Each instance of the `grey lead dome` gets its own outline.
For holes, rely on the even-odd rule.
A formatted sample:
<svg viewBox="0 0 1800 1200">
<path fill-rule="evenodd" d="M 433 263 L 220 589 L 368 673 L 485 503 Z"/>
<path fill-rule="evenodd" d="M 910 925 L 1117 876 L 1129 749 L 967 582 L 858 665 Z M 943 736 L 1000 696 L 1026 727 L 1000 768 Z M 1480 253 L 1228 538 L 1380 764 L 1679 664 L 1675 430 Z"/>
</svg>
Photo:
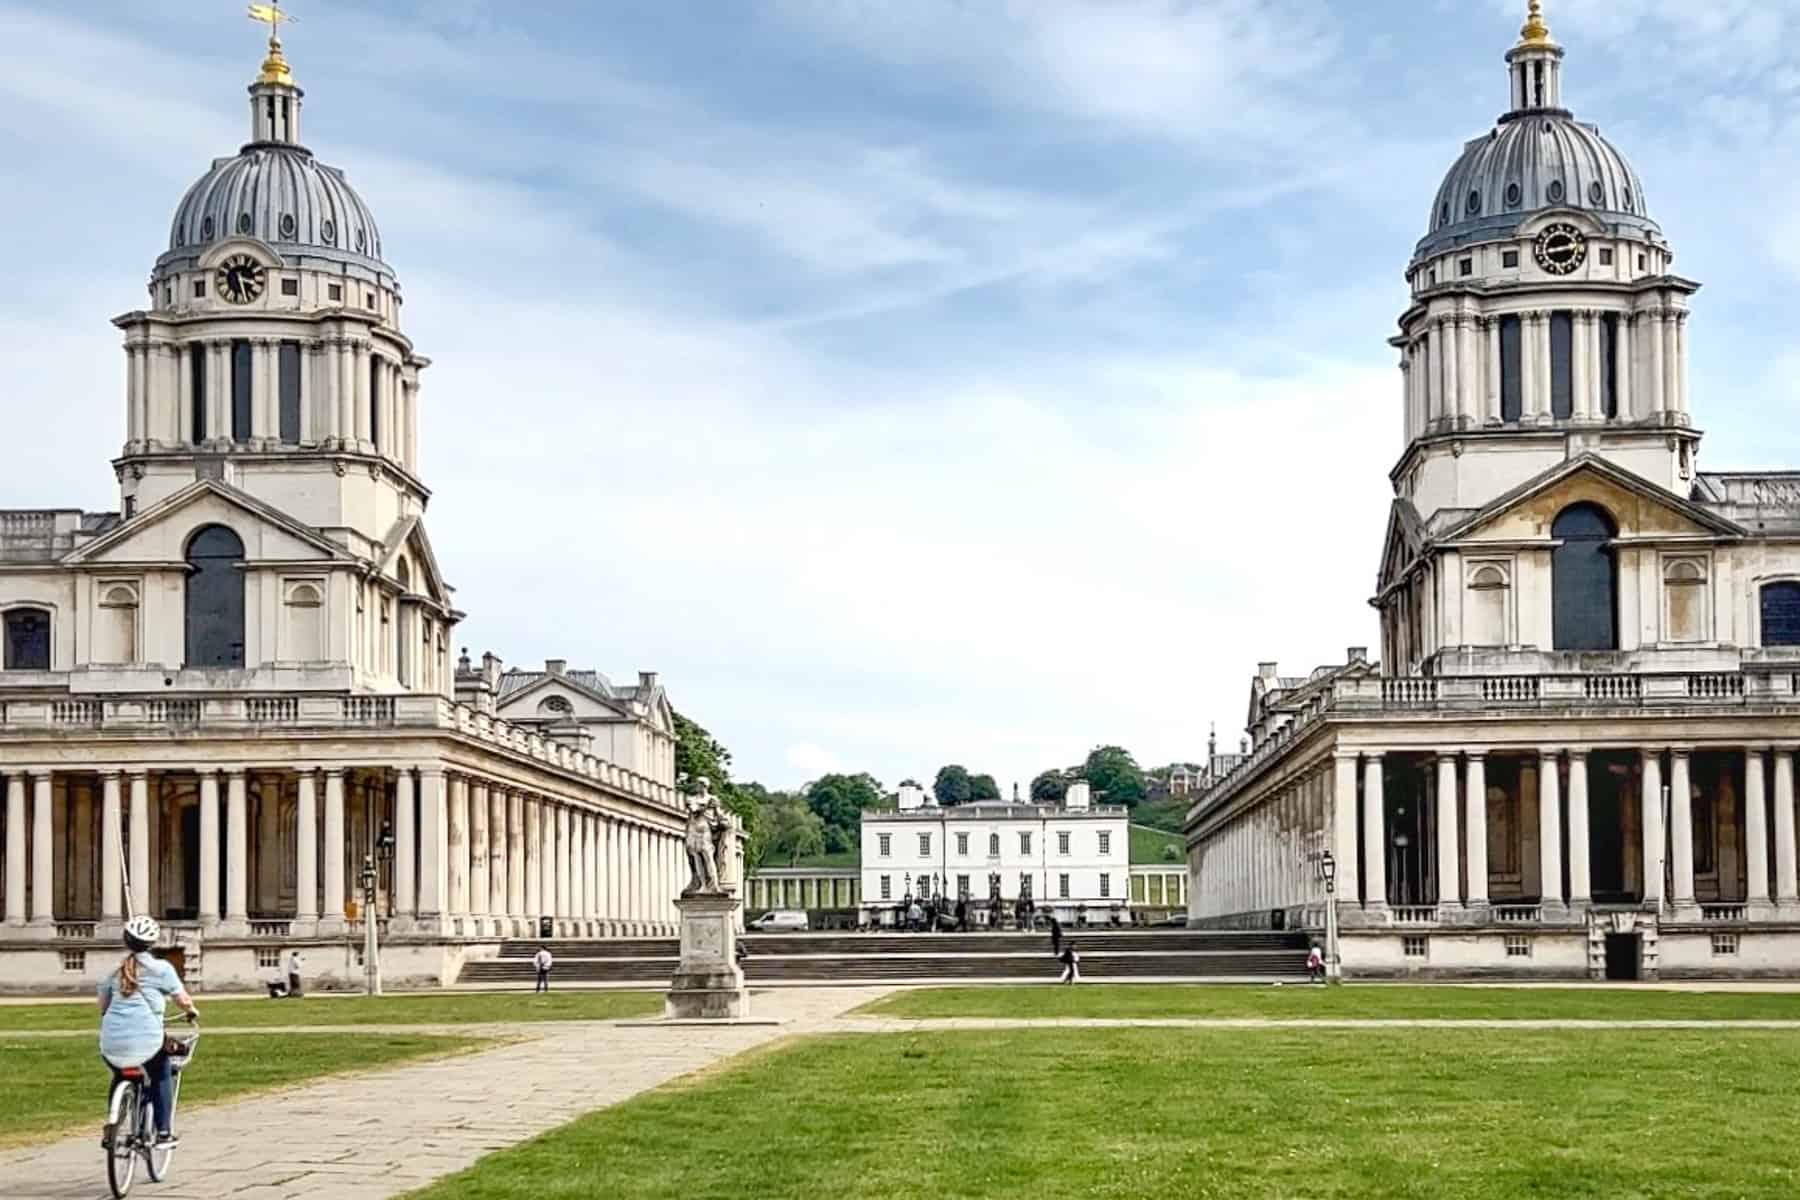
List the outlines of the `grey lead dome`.
<svg viewBox="0 0 1800 1200">
<path fill-rule="evenodd" d="M 277 248 L 296 247 L 381 267 L 381 238 L 370 210 L 338 170 L 320 163 L 304 147 L 272 143 L 251 143 L 233 157 L 215 160 L 210 170 L 187 191 L 176 212 L 170 234 L 170 253 L 187 252 L 233 236 L 251 236 Z"/>
<path fill-rule="evenodd" d="M 1641 181 L 1624 156 L 1591 125 L 1579 122 L 1564 112 L 1540 110 L 1510 114 L 1486 136 L 1469 142 L 1447 173 L 1434 198 L 1428 234 L 1419 244 L 1414 255 L 1422 258 L 1459 245 L 1511 234 L 1528 215 L 1550 209 L 1564 208 L 1588 211 L 1611 224 L 1660 238 L 1660 229 L 1648 215 Z"/>
</svg>

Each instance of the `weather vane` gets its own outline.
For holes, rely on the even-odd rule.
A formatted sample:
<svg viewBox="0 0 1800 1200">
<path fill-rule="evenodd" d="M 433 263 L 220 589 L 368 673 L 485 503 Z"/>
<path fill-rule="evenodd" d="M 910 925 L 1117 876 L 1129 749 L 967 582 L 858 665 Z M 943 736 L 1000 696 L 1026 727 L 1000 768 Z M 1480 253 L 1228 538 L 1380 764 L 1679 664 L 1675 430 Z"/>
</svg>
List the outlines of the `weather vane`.
<svg viewBox="0 0 1800 1200">
<path fill-rule="evenodd" d="M 259 83 L 293 85 L 293 78 L 283 55 L 279 33 L 282 23 L 294 23 L 298 19 L 281 10 L 279 0 L 266 4 L 251 3 L 248 7 L 248 18 L 270 26 L 269 53 L 262 66 Z"/>
<path fill-rule="evenodd" d="M 248 7 L 248 16 L 252 20 L 269 25 L 271 29 L 271 40 L 278 42 L 280 26 L 284 23 L 294 23 L 297 18 L 281 10 L 279 0 L 266 4 L 251 3 Z"/>
</svg>

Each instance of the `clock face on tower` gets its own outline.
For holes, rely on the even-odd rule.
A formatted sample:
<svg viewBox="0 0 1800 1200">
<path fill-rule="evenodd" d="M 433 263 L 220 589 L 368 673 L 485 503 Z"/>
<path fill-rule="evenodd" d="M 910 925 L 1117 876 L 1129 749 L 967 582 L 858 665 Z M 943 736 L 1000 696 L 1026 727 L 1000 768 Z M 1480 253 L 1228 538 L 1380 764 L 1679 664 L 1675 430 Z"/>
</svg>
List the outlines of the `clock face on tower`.
<svg viewBox="0 0 1800 1200">
<path fill-rule="evenodd" d="M 244 304 L 251 302 L 261 295 L 265 286 L 265 273 L 261 264 L 247 255 L 239 254 L 228 258 L 221 263 L 216 274 L 216 286 L 218 294 L 231 303 Z"/>
<path fill-rule="evenodd" d="M 1549 226 L 1540 232 L 1534 243 L 1534 257 L 1540 268 L 1552 275 L 1567 275 L 1579 268 L 1585 259 L 1586 251 L 1585 235 L 1572 225 L 1558 223 Z"/>
</svg>

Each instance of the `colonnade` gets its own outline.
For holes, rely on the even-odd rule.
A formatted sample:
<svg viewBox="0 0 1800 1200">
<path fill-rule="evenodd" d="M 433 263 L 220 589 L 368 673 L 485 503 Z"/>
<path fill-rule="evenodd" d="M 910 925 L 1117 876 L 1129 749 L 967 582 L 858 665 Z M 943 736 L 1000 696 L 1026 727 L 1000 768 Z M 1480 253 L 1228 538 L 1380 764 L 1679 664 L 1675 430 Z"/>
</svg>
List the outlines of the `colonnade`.
<svg viewBox="0 0 1800 1200">
<path fill-rule="evenodd" d="M 201 767 L 175 772 L 135 766 L 71 772 L 35 767 L 9 770 L 3 780 L 3 937 L 52 936 L 82 923 L 115 926 L 130 912 L 191 921 L 227 936 L 336 934 L 344 929 L 361 900 L 361 854 L 376 868 L 376 908 L 398 931 L 461 937 L 537 936 L 539 918 L 549 917 L 558 936 L 670 933 L 679 921 L 674 901 L 686 879 L 680 831 L 651 819 L 428 764 L 396 770 L 332 765 L 305 768 Z"/>
</svg>

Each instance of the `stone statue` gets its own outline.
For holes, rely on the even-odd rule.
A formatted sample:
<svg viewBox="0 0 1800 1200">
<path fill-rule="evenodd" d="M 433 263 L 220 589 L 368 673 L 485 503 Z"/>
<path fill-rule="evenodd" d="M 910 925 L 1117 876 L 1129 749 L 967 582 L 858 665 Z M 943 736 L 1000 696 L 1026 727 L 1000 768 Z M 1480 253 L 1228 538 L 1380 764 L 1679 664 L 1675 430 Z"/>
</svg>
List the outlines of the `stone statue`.
<svg viewBox="0 0 1800 1200">
<path fill-rule="evenodd" d="M 691 879 L 682 892 L 683 897 L 700 894 L 717 894 L 722 892 L 709 809 L 716 808 L 703 780 L 699 795 L 689 803 L 685 834 L 685 847 Z"/>
<path fill-rule="evenodd" d="M 713 857 L 717 890 L 724 892 L 732 891 L 736 883 L 735 872 L 738 822 L 736 816 L 722 807 L 715 798 L 707 794 L 706 813 Z"/>
</svg>

